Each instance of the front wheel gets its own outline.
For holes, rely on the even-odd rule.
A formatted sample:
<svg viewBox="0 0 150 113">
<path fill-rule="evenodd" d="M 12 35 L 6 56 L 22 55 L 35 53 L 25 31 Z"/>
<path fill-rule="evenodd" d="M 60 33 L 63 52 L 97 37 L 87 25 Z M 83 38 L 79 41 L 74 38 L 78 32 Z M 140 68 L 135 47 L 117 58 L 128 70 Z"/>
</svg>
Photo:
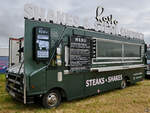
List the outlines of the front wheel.
<svg viewBox="0 0 150 113">
<path fill-rule="evenodd" d="M 121 82 L 120 88 L 122 89 L 126 88 L 127 84 L 126 80 L 124 78 Z"/>
<path fill-rule="evenodd" d="M 42 98 L 42 103 L 45 108 L 50 108 L 59 106 L 61 102 L 61 96 L 58 90 L 54 90 L 50 91 L 44 95 L 43 100 Z"/>
</svg>

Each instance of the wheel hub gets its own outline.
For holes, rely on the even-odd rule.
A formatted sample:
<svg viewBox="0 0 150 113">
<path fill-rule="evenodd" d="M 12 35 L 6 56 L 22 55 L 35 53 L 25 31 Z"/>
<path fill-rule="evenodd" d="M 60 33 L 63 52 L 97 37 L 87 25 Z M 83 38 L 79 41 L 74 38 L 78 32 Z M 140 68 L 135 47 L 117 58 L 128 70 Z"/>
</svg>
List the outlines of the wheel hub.
<svg viewBox="0 0 150 113">
<path fill-rule="evenodd" d="M 126 86 L 126 82 L 123 80 L 121 84 L 122 88 L 125 88 Z"/>
<path fill-rule="evenodd" d="M 54 93 L 52 93 L 48 95 L 48 100 L 47 98 L 48 102 L 48 105 L 51 106 L 55 106 L 56 105 L 58 100 L 56 94 Z"/>
</svg>

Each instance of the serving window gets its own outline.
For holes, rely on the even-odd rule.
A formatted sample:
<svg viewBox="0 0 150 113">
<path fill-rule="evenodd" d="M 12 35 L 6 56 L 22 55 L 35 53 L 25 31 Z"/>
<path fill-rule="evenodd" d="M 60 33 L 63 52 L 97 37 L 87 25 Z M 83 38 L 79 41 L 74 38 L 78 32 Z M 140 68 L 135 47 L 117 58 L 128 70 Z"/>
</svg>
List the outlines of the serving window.
<svg viewBox="0 0 150 113">
<path fill-rule="evenodd" d="M 96 49 L 97 55 L 95 56 L 100 57 L 122 57 L 122 44 L 117 42 L 102 40 L 97 40 L 96 43 Z"/>
<path fill-rule="evenodd" d="M 124 57 L 140 57 L 141 55 L 140 56 L 141 52 L 140 53 L 141 50 L 141 46 L 139 45 L 128 44 L 124 44 Z"/>
</svg>

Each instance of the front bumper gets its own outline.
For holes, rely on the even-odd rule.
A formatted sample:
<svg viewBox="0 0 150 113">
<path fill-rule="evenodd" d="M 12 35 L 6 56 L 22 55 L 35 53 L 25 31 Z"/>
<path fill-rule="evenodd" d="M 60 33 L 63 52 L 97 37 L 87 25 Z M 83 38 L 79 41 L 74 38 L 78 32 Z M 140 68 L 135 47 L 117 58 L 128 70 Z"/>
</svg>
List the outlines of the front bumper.
<svg viewBox="0 0 150 113">
<path fill-rule="evenodd" d="M 19 101 L 24 103 L 24 99 L 26 99 L 26 103 L 29 104 L 27 103 L 31 103 L 35 102 L 33 101 L 33 97 L 25 97 L 27 96 L 23 94 L 27 92 L 24 92 L 24 78 L 23 80 L 24 76 L 23 74 L 8 73 L 7 72 L 6 79 L 6 90 L 9 94 L 11 96 L 15 99 Z"/>
</svg>

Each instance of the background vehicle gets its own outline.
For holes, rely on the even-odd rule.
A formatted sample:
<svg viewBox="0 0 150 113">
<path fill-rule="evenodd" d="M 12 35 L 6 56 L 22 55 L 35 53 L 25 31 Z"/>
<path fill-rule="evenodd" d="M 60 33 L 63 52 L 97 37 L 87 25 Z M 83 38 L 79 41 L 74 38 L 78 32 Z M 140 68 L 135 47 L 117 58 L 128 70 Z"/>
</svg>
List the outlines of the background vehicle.
<svg viewBox="0 0 150 113">
<path fill-rule="evenodd" d="M 146 74 L 146 78 L 150 78 L 150 48 L 148 46 L 147 48 L 147 53 L 146 51 L 147 61 L 147 67 Z"/>
<path fill-rule="evenodd" d="M 0 63 L 0 73 L 5 73 L 5 72 L 7 69 L 8 65 L 6 64 Z"/>
<path fill-rule="evenodd" d="M 24 43 L 24 39 L 22 38 L 10 38 L 9 41 L 9 67 L 14 66 L 12 65 L 16 65 L 21 62 L 21 61 L 23 57 L 23 52 L 18 51 L 21 50 L 22 46 L 23 48 Z"/>
</svg>

